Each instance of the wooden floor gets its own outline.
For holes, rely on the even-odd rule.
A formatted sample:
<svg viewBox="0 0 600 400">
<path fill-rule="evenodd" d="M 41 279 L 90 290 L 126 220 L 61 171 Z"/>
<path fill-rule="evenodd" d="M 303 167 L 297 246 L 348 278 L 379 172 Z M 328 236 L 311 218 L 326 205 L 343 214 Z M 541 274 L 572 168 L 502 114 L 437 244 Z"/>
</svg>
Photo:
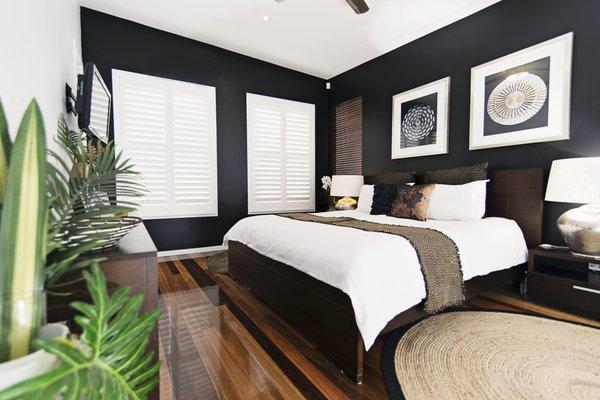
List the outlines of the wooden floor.
<svg viewBox="0 0 600 400">
<path fill-rule="evenodd" d="M 298 333 L 249 292 L 226 276 L 216 274 L 205 267 L 205 258 L 208 254 L 163 258 L 159 264 L 159 285 L 161 293 L 161 303 L 165 310 L 159 325 L 161 345 L 161 399 L 373 399 L 387 399 L 386 389 L 380 371 L 380 355 L 383 342 L 379 339 L 367 354 L 364 381 L 363 385 L 355 385 L 321 354 L 315 344 Z M 468 307 L 513 311 L 542 315 L 600 327 L 600 323 L 529 302 L 514 293 L 490 292 L 469 301 Z"/>
</svg>

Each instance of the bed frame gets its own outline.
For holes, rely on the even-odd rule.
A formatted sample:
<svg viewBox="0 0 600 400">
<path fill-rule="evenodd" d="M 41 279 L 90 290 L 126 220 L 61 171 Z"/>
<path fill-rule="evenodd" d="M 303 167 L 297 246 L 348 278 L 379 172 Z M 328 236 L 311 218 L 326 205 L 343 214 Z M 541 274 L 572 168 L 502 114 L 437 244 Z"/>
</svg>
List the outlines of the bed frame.
<svg viewBox="0 0 600 400">
<path fill-rule="evenodd" d="M 353 309 L 348 296 L 340 290 L 316 279 L 292 267 L 264 256 L 239 242 L 229 241 L 229 274 L 242 285 L 246 287 L 295 328 L 315 341 L 328 358 L 357 383 L 362 382 L 364 345 L 356 324 Z M 491 180 L 488 190 L 487 215 L 509 218 L 517 221 L 524 234 L 529 247 L 541 244 L 543 196 L 543 170 L 539 169 L 495 170 L 490 175 Z M 466 299 L 521 276 L 524 266 L 515 266 L 508 269 L 473 278 L 465 282 Z M 427 316 L 421 303 L 399 314 L 389 322 L 380 335 Z"/>
</svg>

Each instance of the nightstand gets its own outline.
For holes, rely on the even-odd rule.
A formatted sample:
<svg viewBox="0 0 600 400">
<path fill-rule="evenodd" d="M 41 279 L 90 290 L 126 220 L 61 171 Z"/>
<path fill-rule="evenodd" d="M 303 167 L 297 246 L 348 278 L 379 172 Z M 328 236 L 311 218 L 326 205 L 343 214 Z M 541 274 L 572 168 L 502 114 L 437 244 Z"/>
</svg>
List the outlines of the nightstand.
<svg viewBox="0 0 600 400">
<path fill-rule="evenodd" d="M 600 319 L 600 272 L 596 272 L 591 269 L 595 267 L 600 268 L 600 262 L 592 259 L 573 255 L 567 250 L 547 250 L 536 248 L 530 250 L 527 279 L 527 296 L 534 301 L 550 305 L 597 319 Z"/>
</svg>

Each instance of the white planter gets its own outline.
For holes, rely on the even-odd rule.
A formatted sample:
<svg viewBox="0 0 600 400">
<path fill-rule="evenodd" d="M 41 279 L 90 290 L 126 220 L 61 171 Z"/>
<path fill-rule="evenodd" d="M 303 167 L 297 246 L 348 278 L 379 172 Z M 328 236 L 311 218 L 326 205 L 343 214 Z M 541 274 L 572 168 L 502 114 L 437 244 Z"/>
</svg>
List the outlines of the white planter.
<svg viewBox="0 0 600 400">
<path fill-rule="evenodd" d="M 0 364 L 0 390 L 4 389 L 25 380 L 42 374 L 52 370 L 56 366 L 58 361 L 57 357 L 42 350 L 39 350 L 25 356 Z M 39 337 L 46 340 L 50 340 L 57 337 L 66 337 L 69 331 L 66 325 L 57 323 L 53 323 L 42 326 L 40 329 Z"/>
</svg>

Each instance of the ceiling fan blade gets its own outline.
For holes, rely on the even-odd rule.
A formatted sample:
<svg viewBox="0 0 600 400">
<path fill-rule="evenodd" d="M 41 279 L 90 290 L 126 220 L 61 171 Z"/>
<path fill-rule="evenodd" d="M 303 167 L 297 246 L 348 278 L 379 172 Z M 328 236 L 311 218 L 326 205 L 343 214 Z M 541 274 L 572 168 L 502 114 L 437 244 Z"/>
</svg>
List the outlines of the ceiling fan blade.
<svg viewBox="0 0 600 400">
<path fill-rule="evenodd" d="M 369 8 L 365 1 L 366 0 L 346 0 L 346 1 L 358 15 L 366 12 L 369 11 Z"/>
</svg>

